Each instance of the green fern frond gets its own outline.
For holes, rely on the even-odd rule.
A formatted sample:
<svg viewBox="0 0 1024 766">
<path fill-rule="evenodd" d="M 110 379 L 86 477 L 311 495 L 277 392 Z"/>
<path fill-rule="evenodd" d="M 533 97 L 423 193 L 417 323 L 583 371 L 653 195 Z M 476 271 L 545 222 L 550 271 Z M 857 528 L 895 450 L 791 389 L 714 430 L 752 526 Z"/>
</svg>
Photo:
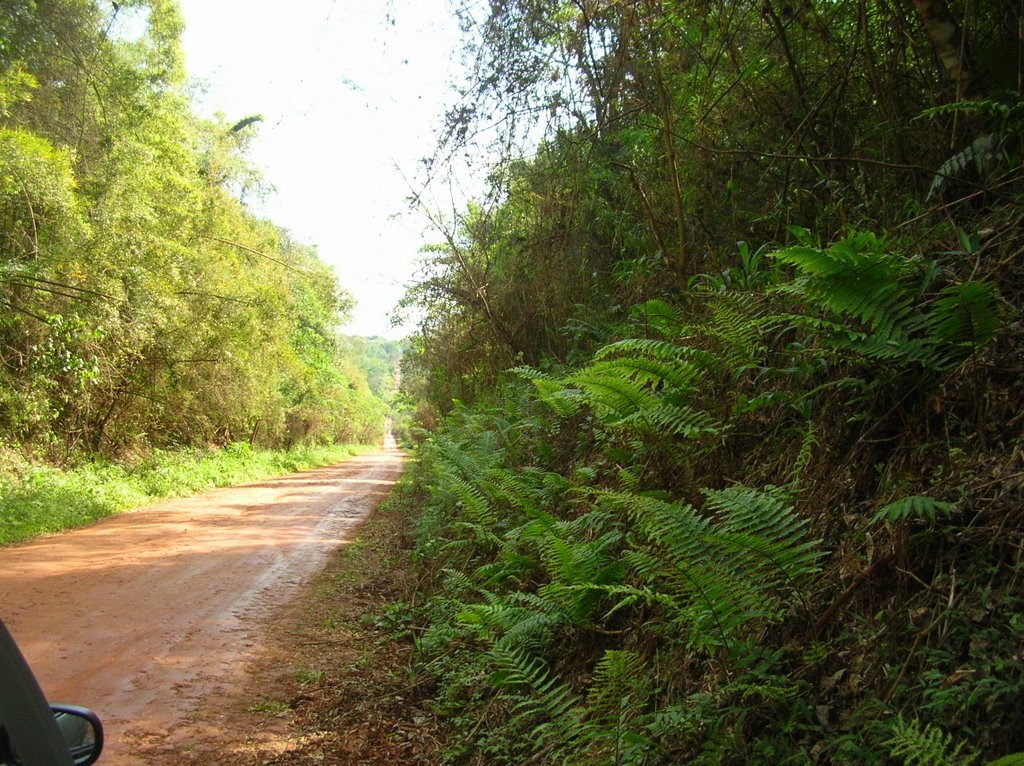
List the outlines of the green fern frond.
<svg viewBox="0 0 1024 766">
<path fill-rule="evenodd" d="M 807 420 L 800 447 L 793 467 L 790 474 L 791 481 L 798 482 L 805 472 L 811 460 L 814 448 L 818 445 L 817 432 L 816 426 L 812 420 Z"/>
<path fill-rule="evenodd" d="M 915 365 L 939 373 L 990 343 L 1000 328 L 998 292 L 989 282 L 971 282 L 947 287 L 928 305 L 909 277 L 920 268 L 920 262 L 886 252 L 884 241 L 869 234 L 853 234 L 825 249 L 806 246 L 791 247 L 773 254 L 779 261 L 793 265 L 799 272 L 795 280 L 777 289 L 803 302 L 813 315 L 815 309 L 825 317 L 778 314 L 764 319 L 768 324 L 803 329 L 816 334 L 836 348 L 845 349 L 870 359 L 902 365 Z"/>
<path fill-rule="evenodd" d="M 556 382 L 557 378 L 554 376 L 527 365 L 522 365 L 510 369 L 508 371 L 525 380 L 532 381 L 539 380 Z"/>
<path fill-rule="evenodd" d="M 637 531 L 651 542 L 650 556 L 657 558 L 657 565 L 645 571 L 649 582 L 658 581 L 679 608 L 670 620 L 690 627 L 691 639 L 706 645 L 717 636 L 724 644 L 747 621 L 771 617 L 772 604 L 763 598 L 756 584 L 744 579 L 735 556 L 714 537 L 714 528 L 709 520 L 699 515 L 692 507 L 664 502 L 653 498 L 626 493 L 607 492 L 601 494 L 601 499 L 625 510 L 634 522 Z M 626 561 L 637 561 L 636 555 L 626 555 Z"/>
<path fill-rule="evenodd" d="M 839 322 L 817 316 L 789 313 L 777 313 L 762 317 L 760 321 L 764 328 L 779 328 L 803 330 L 818 335 L 829 337 L 851 332 L 848 328 Z M 792 284 L 779 288 L 780 292 L 790 291 Z M 866 333 L 854 333 L 860 337 L 866 337 Z"/>
<path fill-rule="evenodd" d="M 445 485 L 446 489 L 455 495 L 466 515 L 473 523 L 481 525 L 493 525 L 497 517 L 494 509 L 482 491 L 475 485 L 455 475 L 449 475 Z"/>
<path fill-rule="evenodd" d="M 549 644 L 552 636 L 556 634 L 561 628 L 571 622 L 568 616 L 532 610 L 526 606 L 516 611 L 519 618 L 514 624 L 507 628 L 506 632 L 494 642 L 495 648 L 506 647 L 534 648 L 540 651 L 544 650 Z"/>
<path fill-rule="evenodd" d="M 1024 102 L 1019 102 L 1012 106 L 990 99 L 978 99 L 969 101 L 959 101 L 942 104 L 923 110 L 919 116 L 913 119 L 926 118 L 930 119 L 939 116 L 961 113 L 980 113 L 988 117 L 1003 120 L 1013 117 L 1024 118 Z"/>
<path fill-rule="evenodd" d="M 560 537 L 559 533 L 567 535 L 574 525 L 562 523 L 537 542 L 543 562 L 550 576 L 550 581 L 539 589 L 540 596 L 560 606 L 577 625 L 590 618 L 599 603 L 601 593 L 593 586 L 620 582 L 624 574 L 624 566 L 606 552 L 621 539 L 621 532 L 613 529 L 592 540 L 568 539 Z"/>
<path fill-rule="evenodd" d="M 502 550 L 499 554 L 498 560 L 482 565 L 473 572 L 473 577 L 485 587 L 494 588 L 505 586 L 517 587 L 533 573 L 539 570 L 539 563 L 535 557 L 528 555 Z"/>
<path fill-rule="evenodd" d="M 646 667 L 644 659 L 637 653 L 624 650 L 607 650 L 595 666 L 592 677 L 591 687 L 588 693 L 588 706 L 591 710 L 605 706 L 609 701 L 617 699 L 627 692 L 627 686 L 644 674 Z"/>
<path fill-rule="evenodd" d="M 468 594 L 477 593 L 479 589 L 475 582 L 466 574 L 461 571 L 449 568 L 446 568 L 441 571 L 444 576 L 443 585 L 444 592 L 453 596 L 464 596 Z"/>
<path fill-rule="evenodd" d="M 662 361 L 674 363 L 688 360 L 704 368 L 714 362 L 714 356 L 705 351 L 670 341 L 635 338 L 627 338 L 606 345 L 597 350 L 593 356 L 593 360 L 601 360 L 609 357 L 642 355 Z"/>
<path fill-rule="evenodd" d="M 786 290 L 792 294 L 809 297 L 822 308 L 834 314 L 850 316 L 860 321 L 873 332 L 885 338 L 901 339 L 907 337 L 906 323 L 911 313 L 909 297 L 901 291 L 895 282 L 885 280 L 880 284 L 874 280 L 880 277 L 876 274 L 864 275 L 855 272 L 830 279 L 823 284 L 808 281 L 795 283 Z"/>
<path fill-rule="evenodd" d="M 657 401 L 645 386 L 624 376 L 618 367 L 606 366 L 585 368 L 567 377 L 567 381 L 585 392 L 587 403 L 603 411 L 612 413 L 622 418 L 651 407 Z"/>
<path fill-rule="evenodd" d="M 975 762 L 977 756 L 966 741 L 955 742 L 952 735 L 931 724 L 924 726 L 916 719 L 906 723 L 901 715 L 893 726 L 891 738 L 884 742 L 894 757 L 901 758 L 906 766 L 969 766 Z"/>
<path fill-rule="evenodd" d="M 491 649 L 490 658 L 497 669 L 490 677 L 491 685 L 504 692 L 505 696 L 514 702 L 515 721 L 527 724 L 538 745 L 546 744 L 550 739 L 563 737 L 569 720 L 569 711 L 579 703 L 568 684 L 559 683 L 558 678 L 543 661 L 519 647 L 502 646 Z"/>
<path fill-rule="evenodd" d="M 660 388 L 669 387 L 688 393 L 693 392 L 704 373 L 702 368 L 688 361 L 674 360 L 670 362 L 640 357 L 621 357 L 613 360 L 596 363 L 587 369 L 599 369 L 630 378 L 638 383 Z"/>
<path fill-rule="evenodd" d="M 1004 756 L 993 761 L 986 762 L 983 766 L 1024 766 L 1024 752 L 1019 752 Z"/>
<path fill-rule="evenodd" d="M 822 555 L 817 542 L 806 540 L 806 520 L 798 518 L 778 487 L 767 487 L 763 492 L 739 484 L 720 490 L 706 492 L 709 508 L 716 511 L 716 536 L 725 546 L 742 552 L 738 563 L 765 586 L 780 578 L 801 596 L 800 581 L 818 570 L 817 562 Z"/>
<path fill-rule="evenodd" d="M 484 469 L 494 465 L 495 457 L 499 452 L 496 440 L 496 434 L 487 432 L 479 434 L 479 443 L 474 445 L 457 443 L 451 439 L 439 437 L 432 440 L 428 455 L 436 461 L 439 471 L 466 479 L 471 480 L 480 475 Z"/>
<path fill-rule="evenodd" d="M 599 543 L 602 548 L 613 546 L 620 542 L 624 533 L 623 525 L 618 515 L 608 510 L 593 508 L 580 516 L 560 522 L 566 533 L 580 538 L 599 539 Z"/>
<path fill-rule="evenodd" d="M 723 531 L 757 535 L 768 538 L 773 538 L 795 543 L 800 539 L 806 526 L 806 521 L 798 518 L 787 503 L 787 496 L 785 488 L 769 486 L 759 490 L 742 485 L 736 485 L 718 490 L 705 489 L 706 507 L 715 512 L 719 527 Z"/>
<path fill-rule="evenodd" d="M 723 432 L 724 427 L 707 413 L 687 407 L 662 403 L 643 412 L 636 413 L 622 420 L 622 424 L 634 424 L 648 427 L 655 432 L 688 438 L 695 438 L 707 434 L 716 435 Z"/>
<path fill-rule="evenodd" d="M 582 712 L 585 716 L 615 724 L 621 720 L 623 705 L 636 695 L 638 684 L 645 680 L 646 664 L 643 658 L 635 652 L 608 649 L 594 667 L 591 683 Z"/>
<path fill-rule="evenodd" d="M 481 483 L 488 496 L 494 503 L 515 509 L 528 516 L 532 515 L 537 512 L 536 495 L 532 490 L 529 480 L 523 475 L 504 468 L 488 469 L 481 478 Z"/>
<path fill-rule="evenodd" d="M 940 360 L 935 346 L 924 339 L 903 337 L 898 339 L 883 336 L 851 333 L 839 333 L 832 339 L 836 347 L 852 351 L 866 358 L 902 364 L 920 364 L 928 368 L 935 368 Z"/>
<path fill-rule="evenodd" d="M 519 374 L 533 381 L 541 398 L 560 415 L 568 415 L 582 403 L 586 403 L 611 422 L 624 426 L 631 425 L 689 437 L 720 430 L 720 425 L 708 416 L 683 405 L 683 401 L 694 392 L 710 361 L 709 355 L 670 342 L 645 339 L 626 339 L 604 347 L 597 352 L 591 364 L 558 380 L 530 368 L 516 368 Z"/>
<path fill-rule="evenodd" d="M 565 494 L 571 489 L 571 483 L 564 477 L 557 473 L 536 468 L 527 467 L 516 471 L 505 469 L 495 469 L 487 472 L 486 476 L 494 498 L 521 512 L 525 517 L 533 519 L 547 518 L 548 514 L 543 509 L 547 507 L 556 507 L 562 504 Z"/>
<path fill-rule="evenodd" d="M 457 618 L 461 624 L 477 627 L 482 638 L 488 638 L 495 648 L 505 646 L 543 648 L 554 633 L 559 627 L 570 623 L 569 615 L 556 604 L 535 594 L 515 592 L 506 596 L 499 596 L 483 591 L 489 602 L 464 605 Z"/>
<path fill-rule="evenodd" d="M 595 583 L 569 584 L 562 582 L 553 582 L 540 587 L 538 595 L 559 605 L 564 611 L 573 627 L 591 624 L 605 594 L 603 585 Z M 621 579 L 624 573 L 624 567 L 619 566 L 610 566 L 595 579 Z"/>
<path fill-rule="evenodd" d="M 691 553 L 695 556 L 699 555 L 703 549 L 699 539 L 710 532 L 709 520 L 700 517 L 691 506 L 670 503 L 654 498 L 629 492 L 603 491 L 597 494 L 599 500 L 625 512 L 636 527 L 653 540 L 663 540 L 687 547 L 686 553 Z"/>
<path fill-rule="evenodd" d="M 734 375 L 748 368 L 751 363 L 763 353 L 762 328 L 759 315 L 763 313 L 756 304 L 756 299 L 752 294 L 731 292 L 717 295 L 710 301 L 711 320 L 704 330 L 721 343 L 724 358 Z"/>
<path fill-rule="evenodd" d="M 631 311 L 632 316 L 636 318 L 652 329 L 659 333 L 662 337 L 668 339 L 677 337 L 682 333 L 685 326 L 681 312 L 675 307 L 664 301 L 653 299 L 633 307 Z"/>
<path fill-rule="evenodd" d="M 538 512 L 529 517 L 528 521 L 507 531 L 504 536 L 506 546 L 516 550 L 518 546 L 534 546 L 536 541 L 545 537 L 550 534 L 552 529 L 559 523 L 557 518 L 548 513 Z"/>
<path fill-rule="evenodd" d="M 974 281 L 948 287 L 942 290 L 939 297 L 933 303 L 927 320 L 930 336 L 935 343 L 957 348 L 963 348 L 966 353 L 973 353 L 986 345 L 995 337 L 1000 327 L 998 292 L 992 283 L 981 281 Z"/>
<path fill-rule="evenodd" d="M 606 620 L 618 611 L 638 606 L 650 606 L 659 604 L 673 611 L 678 611 L 678 604 L 676 600 L 656 588 L 648 586 L 639 587 L 625 583 L 618 582 L 609 584 L 594 584 L 584 587 L 590 592 L 599 594 L 604 598 L 615 602 L 604 613 L 602 619 Z M 660 570 L 662 562 L 639 551 L 628 551 L 623 553 L 623 564 L 630 569 L 641 578 L 648 576 L 653 579 L 656 572 Z M 650 568 L 644 567 L 649 563 L 654 565 Z"/>
<path fill-rule="evenodd" d="M 772 614 L 772 605 L 776 597 L 768 590 L 780 577 L 785 580 L 802 604 L 805 611 L 809 613 L 809 606 L 799 585 L 799 579 L 819 570 L 815 563 L 822 554 L 810 543 L 794 546 L 783 542 L 768 540 L 756 535 L 733 533 L 721 533 L 714 536 L 714 540 L 725 550 L 737 553 L 735 569 L 744 573 L 744 580 L 760 582 L 761 598 L 765 600 L 765 615 Z"/>
<path fill-rule="evenodd" d="M 639 488 L 640 478 L 635 469 L 629 466 L 619 466 L 617 473 L 618 481 L 621 486 L 629 490 L 636 490 Z"/>
<path fill-rule="evenodd" d="M 943 188 L 950 179 L 963 178 L 968 169 L 972 169 L 977 177 L 983 177 L 996 166 L 1001 157 L 1003 143 L 997 133 L 988 133 L 978 137 L 969 145 L 946 160 L 937 170 L 925 201 L 930 201 L 941 195 Z"/>
<path fill-rule="evenodd" d="M 947 516 L 953 509 L 952 504 L 936 500 L 930 497 L 914 495 L 906 497 L 888 504 L 879 509 L 873 516 L 870 523 L 875 524 L 881 521 L 902 521 L 912 517 L 927 520 L 933 523 L 941 516 Z"/>
<path fill-rule="evenodd" d="M 550 375 L 526 366 L 522 366 L 510 370 L 516 375 L 531 382 L 537 391 L 539 399 L 552 409 L 559 417 L 567 418 L 574 414 L 582 404 L 582 400 L 575 392 L 567 391 L 563 381 Z"/>
<path fill-rule="evenodd" d="M 672 621 L 681 627 L 689 626 L 689 643 L 700 651 L 708 650 L 723 646 L 731 649 L 734 636 L 748 623 L 762 623 L 774 619 L 778 611 L 777 600 L 762 593 L 756 584 L 736 575 L 735 570 L 727 561 L 709 559 L 699 562 L 677 559 L 674 570 L 667 570 L 669 587 L 677 591 L 678 597 L 687 596 L 686 600 L 680 599 L 680 611 Z"/>
<path fill-rule="evenodd" d="M 689 507 L 627 492 L 602 492 L 597 498 L 628 513 L 636 532 L 649 542 L 646 551 L 639 548 L 625 552 L 622 558 L 642 583 L 659 583 L 678 609 L 675 618 L 692 626 L 692 635 L 718 636 L 724 643 L 746 623 L 776 619 L 782 602 L 777 592 L 783 584 L 802 598 L 801 581 L 818 570 L 820 555 L 817 542 L 804 539 L 806 523 L 795 516 L 781 489 L 771 488 L 761 491 L 737 485 L 723 490 L 706 490 L 706 511 L 714 515 L 706 516 Z M 640 595 L 628 594 L 634 604 Z"/>
<path fill-rule="evenodd" d="M 656 555 L 654 551 L 646 549 L 633 549 L 625 550 L 622 555 L 623 562 L 636 576 L 641 582 L 651 582 L 657 579 L 658 574 L 663 566 L 663 558 Z M 647 600 L 648 589 L 640 588 L 635 591 L 631 590 L 623 593 L 631 598 L 630 605 L 637 603 L 652 603 Z"/>
<path fill-rule="evenodd" d="M 500 547 L 502 541 L 492 530 L 492 525 L 485 523 L 458 521 L 452 521 L 451 526 L 452 532 L 460 532 L 460 539 L 449 543 L 449 549 L 454 548 L 456 543 L 463 542 L 469 542 L 486 550 Z"/>
<path fill-rule="evenodd" d="M 589 573 L 594 570 L 596 552 L 581 546 L 575 546 L 554 535 L 548 535 L 538 543 L 541 550 L 542 560 L 549 571 L 555 579 L 571 582 L 586 581 Z"/>
<path fill-rule="evenodd" d="M 440 552 L 446 555 L 450 553 L 457 552 L 461 550 L 466 550 L 473 551 L 477 541 L 474 537 L 467 537 L 448 540 L 444 540 L 439 547 Z"/>
<path fill-rule="evenodd" d="M 898 339 L 908 336 L 906 324 L 911 312 L 910 296 L 901 287 L 900 282 L 910 270 L 906 260 L 886 252 L 884 241 L 869 233 L 853 233 L 825 249 L 803 246 L 791 247 L 772 254 L 776 259 L 794 266 L 801 272 L 799 279 L 780 289 L 785 292 L 809 300 L 830 313 L 854 317 L 881 337 Z"/>
</svg>

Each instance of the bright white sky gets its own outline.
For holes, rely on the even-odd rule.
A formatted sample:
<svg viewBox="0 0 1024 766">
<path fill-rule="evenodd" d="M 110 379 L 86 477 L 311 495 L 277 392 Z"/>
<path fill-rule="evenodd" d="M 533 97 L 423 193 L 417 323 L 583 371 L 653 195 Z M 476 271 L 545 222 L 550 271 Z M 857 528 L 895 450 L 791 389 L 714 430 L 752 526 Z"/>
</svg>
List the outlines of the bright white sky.
<svg viewBox="0 0 1024 766">
<path fill-rule="evenodd" d="M 341 329 L 348 334 L 401 337 L 413 328 L 391 329 L 387 316 L 410 281 L 421 244 L 436 240 L 422 216 L 407 211 L 408 182 L 419 175 L 419 160 L 431 152 L 445 106 L 452 101 L 451 84 L 458 67 L 458 26 L 445 0 L 294 0 L 290 4 L 265 0 L 179 0 L 187 27 L 183 40 L 189 76 L 207 85 L 206 95 L 197 103 L 201 114 L 223 113 L 229 123 L 257 113 L 264 117 L 251 148 L 251 159 L 276 189 L 261 211 L 301 240 L 317 246 L 320 257 L 335 268 L 342 285 L 359 301 L 351 323 Z"/>
</svg>

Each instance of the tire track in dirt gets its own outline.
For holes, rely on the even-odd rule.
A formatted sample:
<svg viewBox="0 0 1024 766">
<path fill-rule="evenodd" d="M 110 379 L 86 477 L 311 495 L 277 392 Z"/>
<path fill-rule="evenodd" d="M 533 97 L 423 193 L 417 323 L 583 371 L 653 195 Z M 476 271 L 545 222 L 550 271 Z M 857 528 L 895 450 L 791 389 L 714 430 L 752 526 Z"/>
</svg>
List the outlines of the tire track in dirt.
<svg viewBox="0 0 1024 766">
<path fill-rule="evenodd" d="M 386 495 L 402 471 L 403 453 L 386 449 L 331 466 L 166 502 L 102 521 L 88 528 L 0 550 L 0 612 L 52 700 L 88 705 L 103 717 L 109 740 L 101 763 L 114 766 L 144 763 L 131 754 L 130 742 L 154 737 L 182 723 L 200 701 L 220 696 L 240 680 L 241 669 L 260 640 L 261 625 L 315 573 Z"/>
</svg>

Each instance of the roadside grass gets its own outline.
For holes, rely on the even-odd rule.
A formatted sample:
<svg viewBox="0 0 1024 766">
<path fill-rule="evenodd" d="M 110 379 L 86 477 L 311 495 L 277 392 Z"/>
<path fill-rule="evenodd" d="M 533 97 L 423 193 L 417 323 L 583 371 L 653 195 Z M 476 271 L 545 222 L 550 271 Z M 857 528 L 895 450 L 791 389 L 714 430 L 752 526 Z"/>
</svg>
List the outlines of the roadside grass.
<svg viewBox="0 0 1024 766">
<path fill-rule="evenodd" d="M 104 517 L 168 498 L 186 496 L 212 488 L 232 485 L 334 463 L 375 448 L 361 445 L 305 447 L 287 451 L 258 450 L 239 442 L 222 449 L 195 449 L 172 451 L 155 451 L 136 463 L 128 465 L 96 460 L 71 468 L 60 468 L 32 462 L 12 451 L 0 452 L 0 546 L 16 543 L 39 535 L 67 530 L 86 525 Z"/>
</svg>

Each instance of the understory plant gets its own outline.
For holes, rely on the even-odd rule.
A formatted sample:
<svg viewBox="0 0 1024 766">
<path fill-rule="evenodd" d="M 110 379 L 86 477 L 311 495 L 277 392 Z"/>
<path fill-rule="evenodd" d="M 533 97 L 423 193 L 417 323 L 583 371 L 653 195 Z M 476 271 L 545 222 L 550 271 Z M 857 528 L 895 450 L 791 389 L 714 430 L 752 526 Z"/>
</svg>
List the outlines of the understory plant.
<svg viewBox="0 0 1024 766">
<path fill-rule="evenodd" d="M 871 234 L 853 233 L 823 248 L 803 234 L 803 243 L 768 254 L 777 266 L 762 280 L 708 280 L 683 303 L 651 299 L 635 307 L 630 322 L 579 366 L 517 367 L 491 399 L 456 409 L 419 449 L 417 551 L 428 597 L 410 616 L 421 675 L 431 682 L 435 713 L 452 721 L 451 762 L 520 764 L 981 763 L 1023 748 L 1016 736 L 999 737 L 989 714 L 1007 723 L 1022 691 L 1019 565 L 1009 550 L 991 550 L 986 564 L 965 575 L 965 556 L 998 532 L 978 515 L 1002 518 L 1003 506 L 985 506 L 970 486 L 945 481 L 939 468 L 915 476 L 906 461 L 938 450 L 920 430 L 937 390 L 962 383 L 962 371 L 978 363 L 999 335 L 1003 306 L 992 282 L 958 280 Z M 951 412 L 944 420 L 951 443 L 970 427 L 961 414 Z"/>
</svg>

